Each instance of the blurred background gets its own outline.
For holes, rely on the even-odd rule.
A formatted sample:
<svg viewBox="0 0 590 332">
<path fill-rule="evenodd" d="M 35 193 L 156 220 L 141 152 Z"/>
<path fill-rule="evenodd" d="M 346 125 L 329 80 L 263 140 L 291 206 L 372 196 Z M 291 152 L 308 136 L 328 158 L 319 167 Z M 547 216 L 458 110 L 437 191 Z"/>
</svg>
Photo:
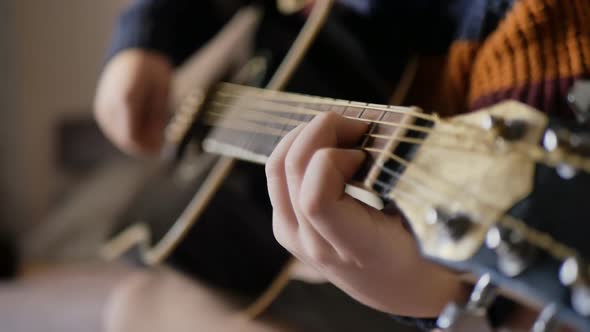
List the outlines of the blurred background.
<svg viewBox="0 0 590 332">
<path fill-rule="evenodd" d="M 0 189 L 3 203 L 0 207 L 2 226 L 21 236 L 32 230 L 50 215 L 52 209 L 87 175 L 96 170 L 103 156 L 116 153 L 102 139 L 93 123 L 91 110 L 94 90 L 117 14 L 129 2 L 125 0 L 61 0 L 47 1 L 25 0 L 2 0 L 0 4 L 0 69 L 2 76 L 0 83 L 0 106 L 2 110 L 2 120 L 0 124 L 2 160 L 0 172 Z M 89 145 L 92 149 L 81 149 Z"/>
<path fill-rule="evenodd" d="M 127 0 L 83 1 L 73 0 L 38 1 L 34 0 L 2 0 L 0 4 L 0 105 L 3 114 L 0 123 L 0 148 L 2 161 L 0 165 L 0 229 L 16 240 L 22 260 L 29 262 L 85 260 L 97 257 L 97 248 L 111 228 L 115 216 L 124 206 L 133 189 L 141 180 L 142 163 L 127 158 L 113 147 L 100 132 L 93 119 L 92 104 L 98 77 L 105 60 L 106 53 L 117 16 L 131 2 Z"/>
</svg>

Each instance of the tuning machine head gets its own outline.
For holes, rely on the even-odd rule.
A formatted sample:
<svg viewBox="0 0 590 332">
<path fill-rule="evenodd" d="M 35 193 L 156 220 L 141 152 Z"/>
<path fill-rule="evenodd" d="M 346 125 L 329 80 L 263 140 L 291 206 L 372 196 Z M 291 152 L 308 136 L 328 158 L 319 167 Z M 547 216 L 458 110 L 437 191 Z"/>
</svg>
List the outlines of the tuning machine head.
<svg viewBox="0 0 590 332">
<path fill-rule="evenodd" d="M 496 298 L 497 294 L 497 288 L 491 282 L 491 278 L 489 274 L 484 274 L 478 281 L 472 291 L 469 299 L 466 305 L 459 305 L 455 303 L 450 303 L 444 308 L 437 321 L 438 327 L 447 332 L 456 331 L 471 331 L 475 330 L 484 332 L 493 331 L 487 315 L 490 307 Z"/>
<path fill-rule="evenodd" d="M 533 332 L 553 332 L 558 330 L 559 325 L 556 319 L 557 307 L 553 302 L 544 308 L 540 313 L 534 323 L 530 331 Z"/>
<path fill-rule="evenodd" d="M 457 241 L 461 239 L 471 230 L 474 223 L 472 219 L 466 214 L 458 212 L 449 212 L 441 208 L 433 208 L 427 211 L 426 220 L 430 225 L 441 225 L 451 239 Z"/>
<path fill-rule="evenodd" d="M 568 154 L 577 155 L 585 157 L 590 157 L 590 136 L 586 133 L 576 133 L 564 128 L 555 129 L 550 128 L 545 131 L 542 144 L 545 150 L 551 153 L 557 153 L 564 152 Z M 576 168 L 564 161 L 564 162 L 556 166 L 556 171 L 561 178 L 568 180 L 576 176 L 578 171 Z"/>
<path fill-rule="evenodd" d="M 587 124 L 590 120 L 590 80 L 577 80 L 574 84 L 569 93 L 567 97 L 567 101 L 575 115 L 578 122 L 583 124 Z"/>
<path fill-rule="evenodd" d="M 500 117 L 495 115 L 490 114 L 484 118 L 482 125 L 484 129 L 496 132 L 499 138 L 508 141 L 514 141 L 522 139 L 526 133 L 528 126 L 527 122 L 521 119 L 508 119 Z"/>
<path fill-rule="evenodd" d="M 571 302 L 572 306 L 577 313 L 588 318 L 590 315 L 590 272 L 587 264 L 580 259 L 575 257 L 571 257 L 566 259 L 561 266 L 559 273 L 559 278 L 562 284 L 570 288 L 571 292 Z"/>
<path fill-rule="evenodd" d="M 562 149 L 566 151 L 584 156 L 590 156 L 590 135 L 583 133 L 576 133 L 564 128 L 552 129 L 554 128 L 550 128 L 545 131 L 543 139 L 543 147 L 549 152 L 553 152 L 559 149 Z"/>
<path fill-rule="evenodd" d="M 536 248 L 525 239 L 524 234 L 518 231 L 497 226 L 493 226 L 488 231 L 486 235 L 486 246 L 490 249 L 495 251 L 497 255 L 497 262 L 499 270 L 506 275 L 512 277 L 518 276 L 531 265 L 537 254 Z"/>
</svg>

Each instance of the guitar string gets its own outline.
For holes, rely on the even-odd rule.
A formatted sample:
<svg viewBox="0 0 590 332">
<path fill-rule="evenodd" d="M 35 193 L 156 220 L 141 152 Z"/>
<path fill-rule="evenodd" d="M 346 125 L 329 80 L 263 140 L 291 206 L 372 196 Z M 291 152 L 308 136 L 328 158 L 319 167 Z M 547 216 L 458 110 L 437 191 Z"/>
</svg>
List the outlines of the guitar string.
<svg viewBox="0 0 590 332">
<path fill-rule="evenodd" d="M 347 118 L 368 123 L 379 124 L 427 133 L 443 134 L 457 138 L 458 140 L 475 139 L 486 145 L 492 143 L 489 138 L 477 136 L 478 137 L 468 137 L 459 133 L 440 130 L 433 131 L 430 127 L 417 125 L 404 125 L 397 122 L 363 119 L 352 116 L 343 116 Z M 240 113 L 251 112 L 262 112 L 289 113 L 298 113 L 310 115 L 316 115 L 323 114 L 323 111 L 271 102 L 266 102 L 267 108 L 263 111 L 259 105 L 253 104 L 246 106 L 243 104 L 239 105 Z M 215 105 L 224 109 L 234 106 L 234 104 L 221 102 L 213 100 L 211 103 L 215 108 Z M 442 123 L 451 125 L 453 128 L 457 126 L 441 119 L 436 117 L 435 123 L 441 124 Z M 479 133 L 490 135 L 487 131 L 480 129 Z M 407 114 L 411 116 L 415 114 Z"/>
<path fill-rule="evenodd" d="M 365 148 L 366 152 L 385 153 L 392 160 L 396 162 L 405 167 L 413 166 L 413 168 L 419 170 L 420 172 L 441 183 L 444 184 L 443 188 L 452 187 L 457 187 L 457 184 L 456 184 L 444 179 L 443 177 L 433 175 L 418 164 L 414 162 L 413 163 L 396 154 L 392 152 L 379 149 L 369 148 Z M 461 190 L 461 188 L 455 188 L 460 190 L 448 194 L 450 195 L 454 193 L 465 196 L 478 203 L 482 204 L 486 206 L 491 210 L 495 212 L 501 211 L 501 208 L 496 206 L 489 202 L 483 201 L 476 197 L 475 193 L 466 192 L 465 190 Z M 398 176 L 402 176 L 400 172 Z"/>
<path fill-rule="evenodd" d="M 513 151 L 529 159 L 554 167 L 562 163 L 558 160 L 552 159 L 540 146 L 528 143 L 517 143 L 513 144 Z M 256 114 L 263 114 L 267 117 L 271 117 L 280 121 L 285 121 L 284 117 L 269 115 L 268 112 L 262 111 L 257 108 L 255 109 L 242 109 L 238 116 L 252 118 L 252 116 L 248 116 L 247 112 L 252 112 Z M 571 164 L 578 168 L 586 171 L 590 171 L 590 161 L 586 158 L 577 158 L 570 156 Z M 491 134 L 487 131 L 482 128 L 466 123 L 459 123 L 460 126 L 471 129 L 483 134 Z M 433 131 L 437 134 L 443 134 L 452 135 L 458 138 L 462 138 L 456 133 L 449 133 L 439 130 Z M 479 141 L 485 146 L 494 143 L 478 136 L 477 135 Z M 347 118 L 371 123 L 375 123 L 375 121 L 348 116 Z M 314 110 L 304 110 L 304 114 L 319 114 L 323 112 Z M 397 127 L 407 128 L 411 130 L 417 128 L 400 125 L 398 123 Z M 301 110 L 296 108 L 293 110 L 280 110 L 286 112 L 297 112 Z M 397 123 L 383 123 L 386 121 L 376 121 L 381 124 L 388 124 L 393 126 Z M 471 147 L 468 151 L 473 152 L 482 152 Z M 473 141 L 473 137 L 464 137 L 466 140 Z M 275 105 L 271 111 L 280 111 Z M 420 144 L 420 142 L 406 142 L 413 144 Z M 220 104 L 224 106 L 233 106 L 230 104 Z M 298 124 L 303 123 L 290 119 Z M 276 105 L 284 106 L 281 103 Z M 229 113 L 233 115 L 234 111 Z M 447 123 L 442 121 L 438 123 Z M 391 139 L 391 136 L 386 139 Z M 288 123 L 283 123 L 287 125 Z"/>
<path fill-rule="evenodd" d="M 282 131 L 273 127 L 265 126 L 259 123 L 288 125 L 297 126 L 308 122 L 280 117 L 276 117 L 276 121 L 272 120 L 275 116 L 269 116 L 268 119 L 255 118 L 247 114 L 241 114 L 229 115 L 209 110 L 208 115 L 223 121 L 218 121 L 214 120 L 210 121 L 206 120 L 204 124 L 214 127 L 225 127 L 229 129 L 240 130 L 240 124 L 245 124 L 258 128 L 246 131 L 255 131 L 259 133 L 277 136 L 282 136 L 286 134 Z M 411 144 L 421 146 L 426 141 L 422 139 L 390 135 L 365 133 L 363 136 L 371 138 Z M 446 146 L 435 141 L 430 143 L 427 147 L 469 152 L 487 154 L 492 152 L 488 150 L 483 151 L 470 147 Z M 228 122 L 234 120 L 234 125 Z M 436 130 L 432 133 L 438 133 Z M 465 143 L 465 140 L 460 141 Z"/>
<path fill-rule="evenodd" d="M 276 103 L 272 104 L 267 102 L 268 108 L 263 110 L 259 105 L 246 105 L 242 104 L 238 106 L 241 111 L 247 111 L 251 112 L 253 110 L 257 112 L 269 112 L 294 114 L 309 115 L 317 116 L 326 113 L 321 111 L 307 108 Z M 365 119 L 352 116 L 346 116 L 342 115 L 343 117 L 354 120 L 370 123 L 375 123 L 394 127 L 403 128 L 426 133 L 430 133 L 432 131 L 429 127 L 417 125 L 404 125 L 399 123 L 388 121 L 384 121 Z M 215 106 L 226 108 L 235 105 L 230 103 L 224 103 L 216 101 L 212 101 L 211 104 Z"/>
<path fill-rule="evenodd" d="M 216 92 L 216 95 L 239 98 L 244 97 L 256 98 L 258 100 L 266 98 L 277 101 L 286 101 L 328 105 L 361 108 L 392 113 L 409 114 L 414 115 L 418 118 L 422 118 L 426 120 L 437 121 L 439 116 L 413 111 L 411 107 L 389 106 L 383 105 L 360 103 L 345 100 L 341 100 L 323 97 L 318 97 L 300 94 L 280 92 L 278 91 L 270 91 L 263 89 L 245 86 L 241 86 L 228 83 L 222 83 L 222 88 Z M 228 87 L 230 90 L 239 91 L 233 93 L 224 91 L 224 87 Z M 254 95 L 241 92 L 248 91 Z"/>
<path fill-rule="evenodd" d="M 351 116 L 344 116 L 350 119 L 375 124 L 379 124 L 423 132 L 449 135 L 453 136 L 459 140 L 468 140 L 473 141 L 474 139 L 489 147 L 494 144 L 493 132 L 469 123 L 460 122 L 452 123 L 438 119 L 436 123 L 443 124 L 447 124 L 455 127 L 459 126 L 474 131 L 484 136 L 469 136 L 462 135 L 456 132 L 449 132 L 441 130 L 429 131 L 426 127 L 407 125 L 402 125 L 398 123 L 376 120 L 364 119 Z M 553 167 L 557 166 L 563 162 L 554 158 L 539 146 L 528 142 L 520 142 L 512 144 L 512 151 L 532 160 Z M 240 108 L 243 112 L 239 113 L 254 112 L 258 113 L 279 112 L 285 112 L 290 113 L 295 112 L 312 115 L 324 113 L 321 111 L 281 104 L 277 104 L 266 110 L 260 110 L 260 107 L 253 105 L 251 109 L 242 105 Z M 578 168 L 590 172 L 590 159 L 586 158 L 581 158 L 571 155 L 564 156 L 570 158 L 569 163 Z M 227 104 L 219 102 L 212 102 L 220 106 L 233 106 L 233 104 Z M 275 115 L 274 118 L 284 118 Z M 286 107 L 289 109 L 279 108 L 281 107 Z M 470 150 L 475 152 L 478 150 Z"/>
<path fill-rule="evenodd" d="M 259 88 L 237 85 L 229 83 L 222 83 L 218 94 L 236 98 L 243 97 L 254 98 L 258 99 L 263 98 L 285 101 L 306 102 L 308 103 L 369 109 L 385 112 L 391 112 L 412 115 L 416 117 L 432 121 L 436 123 L 443 122 L 436 114 L 431 115 L 420 112 L 412 111 L 412 108 L 359 103 L 343 100 L 292 93 L 288 93 L 275 91 L 271 91 Z M 518 146 L 514 151 L 535 161 L 554 167 L 559 165 L 560 161 L 554 161 L 543 149 L 536 145 L 526 142 L 523 147 Z M 484 136 L 489 136 L 488 139 L 494 139 L 494 133 L 491 131 L 470 123 L 461 122 L 457 122 L 452 126 L 459 126 L 476 132 Z M 584 170 L 590 172 L 590 158 L 584 158 L 580 159 L 570 155 L 571 163 L 577 167 Z M 493 143 L 484 140 L 483 143 L 488 144 Z"/>
<path fill-rule="evenodd" d="M 523 222 L 511 216 L 502 213 L 500 209 L 486 202 L 478 200 L 476 196 L 464 191 L 459 191 L 458 194 L 464 198 L 469 198 L 477 202 L 490 213 L 498 214 L 498 218 L 491 218 L 491 220 L 497 220 L 510 229 L 520 230 L 533 243 L 546 250 L 555 257 L 561 259 L 566 258 L 565 253 L 570 254 L 576 251 L 561 244 L 545 234 L 543 236 L 537 235 L 537 232 L 529 227 Z M 395 177 L 398 181 L 407 183 L 417 188 L 440 197 L 446 198 L 442 193 L 432 190 L 426 184 L 416 181 L 420 178 L 412 179 L 409 175 L 402 176 L 402 174 L 381 164 L 374 164 L 380 169 Z M 407 197 L 413 196 L 413 200 L 422 199 L 421 207 L 424 200 L 433 203 L 434 201 L 424 196 L 424 194 L 420 195 L 409 193 L 404 191 L 398 187 L 388 197 L 395 200 L 394 195 L 398 193 Z M 410 162 L 388 151 L 378 149 L 366 148 L 367 152 L 387 153 L 391 159 L 405 166 L 409 166 Z M 424 173 L 437 180 L 444 180 L 438 177 L 435 177 L 423 170 Z M 383 188 L 387 190 L 393 190 L 390 184 Z M 374 183 L 383 187 L 384 184 L 377 180 Z M 419 167 L 417 164 L 411 164 L 415 167 Z M 450 186 L 456 186 L 456 184 L 450 183 Z M 510 222 L 504 221 L 509 217 Z"/>
<path fill-rule="evenodd" d="M 253 133 L 262 134 L 273 136 L 282 137 L 289 131 L 283 131 L 279 129 L 265 126 L 255 121 L 245 119 L 229 118 L 225 117 L 223 121 L 209 120 L 205 119 L 204 124 L 213 127 Z M 426 145 L 421 144 L 425 141 L 422 139 L 413 138 L 391 135 L 374 134 L 368 133 L 362 135 L 368 139 L 385 140 L 397 143 L 405 143 L 422 146 L 420 148 L 437 149 L 443 149 L 451 151 L 459 151 L 480 154 L 488 156 L 492 153 L 488 150 L 478 150 L 473 147 L 444 145 L 436 141 L 433 141 Z M 219 117 L 224 115 L 210 113 L 211 117 Z M 364 146 L 368 143 L 364 142 L 360 146 Z"/>
<path fill-rule="evenodd" d="M 438 116 L 414 111 L 409 107 L 381 106 L 371 106 L 371 104 L 356 103 L 351 101 L 347 101 L 312 99 L 308 101 L 292 98 L 287 98 L 283 97 L 274 99 L 270 98 L 266 98 L 254 95 L 244 94 L 232 94 L 220 91 L 215 94 L 214 100 L 221 101 L 219 100 L 236 99 L 240 99 L 240 103 L 246 100 L 265 101 L 271 103 L 289 103 L 310 104 L 324 106 L 335 106 L 369 110 L 389 113 L 393 113 L 407 115 L 413 115 L 419 118 L 430 121 L 434 121 L 438 120 Z"/>
<path fill-rule="evenodd" d="M 222 83 L 220 93 L 235 97 L 248 97 L 260 99 L 261 97 L 273 97 L 279 101 L 291 100 L 300 102 L 304 101 L 315 104 L 323 104 L 345 106 L 360 108 L 364 108 L 404 114 L 411 114 L 417 117 L 430 120 L 438 123 L 440 119 L 436 114 L 430 115 L 423 113 L 414 111 L 410 108 L 380 105 L 376 105 L 357 103 L 348 101 L 300 94 L 271 91 L 263 89 L 238 85 L 227 83 Z M 537 161 L 546 163 L 555 167 L 555 164 L 545 162 L 543 156 L 543 151 L 539 152 L 539 147 L 531 144 L 526 144 L 526 148 L 518 150 L 521 155 L 527 155 Z M 489 135 L 494 133 L 481 127 L 469 123 L 457 122 L 452 125 L 459 126 L 477 132 L 478 134 Z M 586 165 L 582 162 L 575 164 L 590 172 L 590 160 L 585 160 Z M 232 95 L 223 90 L 237 91 Z M 252 93 L 257 96 L 251 96 L 246 93 Z"/>
<path fill-rule="evenodd" d="M 259 88 L 237 85 L 229 83 L 222 83 L 222 87 L 237 91 L 233 94 L 225 92 L 223 88 L 216 94 L 234 98 L 249 97 L 258 100 L 262 97 L 273 97 L 277 101 L 285 101 L 306 102 L 312 104 L 320 104 L 337 106 L 352 107 L 375 110 L 385 112 L 391 112 L 409 115 L 414 115 L 414 117 L 432 121 L 436 123 L 442 122 L 436 113 L 431 115 L 425 113 L 413 111 L 411 107 L 402 107 L 356 103 L 350 101 L 300 94 L 271 91 Z M 461 122 L 453 123 L 454 126 L 458 126 L 475 131 L 479 134 L 489 135 L 494 133 L 481 127 L 469 123 Z M 525 150 L 520 151 L 521 154 L 526 154 L 533 145 L 528 144 Z M 243 91 L 255 94 L 254 96 L 249 95 Z M 538 158 L 536 160 L 540 161 L 542 159 Z M 588 167 L 590 170 L 590 160 Z"/>
</svg>

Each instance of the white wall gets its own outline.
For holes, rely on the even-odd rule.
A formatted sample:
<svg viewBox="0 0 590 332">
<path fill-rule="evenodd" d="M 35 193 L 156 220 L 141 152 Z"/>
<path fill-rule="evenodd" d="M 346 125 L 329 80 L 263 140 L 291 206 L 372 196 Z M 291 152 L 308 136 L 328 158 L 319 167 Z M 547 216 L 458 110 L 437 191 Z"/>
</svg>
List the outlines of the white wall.
<svg viewBox="0 0 590 332">
<path fill-rule="evenodd" d="M 0 0 L 0 139 L 1 162 L 0 167 L 0 213 L 4 214 L 3 219 L 14 222 L 18 220 L 21 230 L 33 224 L 45 214 L 59 186 L 60 180 L 53 158 L 53 150 L 55 146 L 54 128 L 60 117 L 77 112 L 89 113 L 96 81 L 117 13 L 126 4 L 128 0 Z"/>
</svg>

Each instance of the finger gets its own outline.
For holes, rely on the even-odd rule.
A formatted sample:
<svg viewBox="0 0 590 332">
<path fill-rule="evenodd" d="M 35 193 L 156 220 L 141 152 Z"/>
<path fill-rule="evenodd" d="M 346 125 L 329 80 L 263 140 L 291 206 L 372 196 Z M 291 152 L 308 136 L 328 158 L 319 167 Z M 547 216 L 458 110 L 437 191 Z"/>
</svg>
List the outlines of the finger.
<svg viewBox="0 0 590 332">
<path fill-rule="evenodd" d="M 303 129 L 305 124 L 297 127 L 283 137 L 267 161 L 265 168 L 268 190 L 271 203 L 273 210 L 273 227 L 278 241 L 282 244 L 290 241 L 284 237 L 291 234 L 297 230 L 297 224 L 295 215 L 289 198 L 285 170 L 285 157 L 293 143 Z"/>
<path fill-rule="evenodd" d="M 361 122 L 344 118 L 331 112 L 320 115 L 310 122 L 298 139 L 294 141 L 285 159 L 287 176 L 287 182 L 291 201 L 296 203 L 299 197 L 300 186 L 310 160 L 316 151 L 323 148 L 341 146 L 349 146 L 357 142 L 361 136 L 367 129 L 367 125 Z M 298 203 L 293 207 L 297 216 L 302 217 L 298 209 Z"/>
<path fill-rule="evenodd" d="M 310 162 L 301 185 L 301 190 L 299 198 L 301 212 L 323 238 L 327 240 L 343 259 L 349 258 L 358 261 L 357 253 L 364 250 L 361 246 L 371 245 L 372 239 L 378 238 L 373 233 L 375 229 L 374 225 L 367 225 L 367 221 L 373 219 L 369 208 L 344 193 L 345 185 L 352 177 L 366 156 L 362 151 L 329 148 L 320 150 L 315 154 Z"/>
<path fill-rule="evenodd" d="M 298 139 L 306 126 L 299 126 L 284 137 L 274 151 L 267 163 L 266 169 L 268 190 L 273 208 L 273 230 L 276 238 L 279 243 L 294 254 L 302 257 L 308 261 L 325 262 L 336 254 L 334 251 L 320 235 L 304 220 L 302 215 L 297 216 L 290 196 L 285 168 L 285 157 L 289 152 L 294 142 Z"/>
<path fill-rule="evenodd" d="M 333 112 L 328 112 L 320 115 L 315 118 L 306 126 L 305 131 L 293 145 L 285 159 L 288 175 L 295 180 L 302 178 L 309 162 L 313 154 L 318 150 L 322 148 L 333 147 L 349 147 L 357 143 L 366 131 L 368 127 L 366 123 L 342 117 Z"/>
<path fill-rule="evenodd" d="M 299 202 L 300 196 L 300 187 L 309 162 L 315 152 L 323 148 L 335 146 L 350 146 L 357 142 L 361 136 L 367 129 L 367 125 L 361 122 L 344 118 L 332 112 L 323 114 L 315 118 L 304 130 L 293 144 L 286 157 L 287 186 L 289 190 L 289 195 L 291 202 L 294 202 L 293 210 L 300 224 L 307 223 L 306 231 L 310 233 L 314 230 L 313 225 L 309 224 L 306 217 L 301 211 Z M 326 250 L 334 249 L 328 242 L 322 245 Z M 310 234 L 310 236 L 317 236 Z"/>
</svg>

